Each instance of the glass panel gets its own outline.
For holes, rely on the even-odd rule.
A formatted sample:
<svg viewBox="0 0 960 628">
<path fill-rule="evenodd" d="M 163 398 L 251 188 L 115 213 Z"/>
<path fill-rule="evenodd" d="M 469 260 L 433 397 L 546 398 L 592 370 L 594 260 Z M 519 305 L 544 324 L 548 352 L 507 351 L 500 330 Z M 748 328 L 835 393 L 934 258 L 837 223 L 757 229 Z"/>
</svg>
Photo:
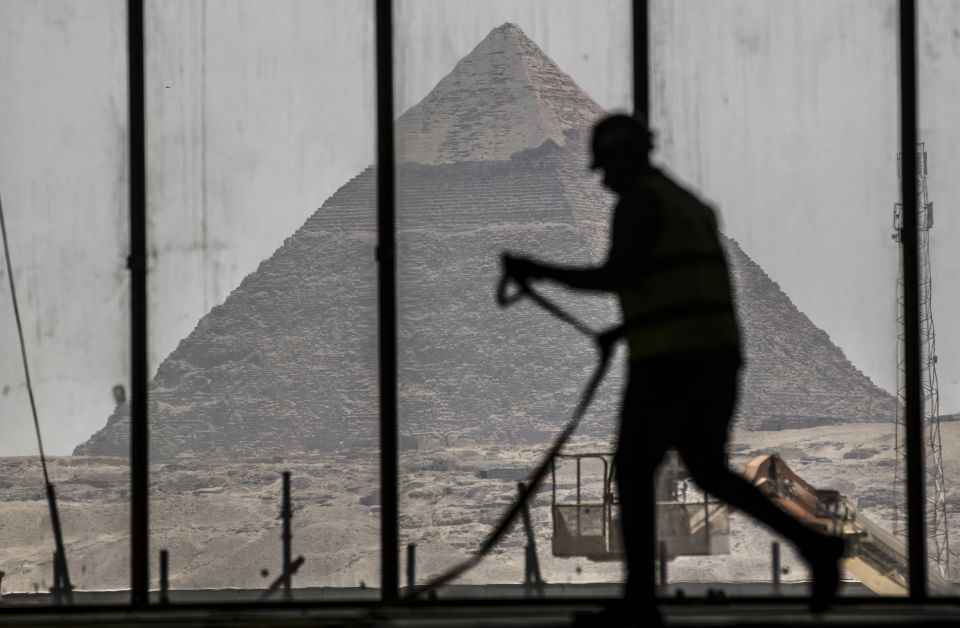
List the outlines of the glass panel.
<svg viewBox="0 0 960 628">
<path fill-rule="evenodd" d="M 0 191 L 40 430 L 57 499 L 68 573 L 78 603 L 117 601 L 117 597 L 97 593 L 129 586 L 127 433 L 115 434 L 116 457 L 96 455 L 82 445 L 105 421 L 129 384 L 129 309 L 126 258 L 128 242 L 126 43 L 125 3 L 120 0 L 102 0 L 80 3 L 50 0 L 16 0 L 0 3 L 0 72 L 7 85 L 0 93 Z M 0 495 L 0 530 L 0 595 L 4 604 L 52 604 L 54 539 L 16 329 L 7 263 L 0 258 Z"/>
<path fill-rule="evenodd" d="M 813 494 L 823 510 L 799 509 L 810 523 L 841 527 L 849 540 L 866 531 L 846 566 L 845 594 L 902 594 L 906 563 L 901 544 L 888 534 L 895 528 L 896 464 L 895 442 L 897 246 L 891 239 L 891 209 L 897 198 L 896 157 L 899 142 L 897 14 L 895 1 L 792 1 L 773 3 L 744 0 L 718 3 L 705 0 L 685 3 L 653 2 L 653 126 L 657 133 L 657 161 L 718 209 L 733 274 L 746 353 L 738 406 L 729 449 L 729 467 L 741 473 L 756 456 L 778 454 L 796 478 L 761 466 L 757 479 L 766 479 L 783 506 L 798 506 L 789 491 L 806 491 L 800 480 L 823 492 Z M 748 516 L 738 513 L 732 518 L 727 555 L 678 557 L 668 565 L 669 595 L 678 587 L 693 593 L 719 584 L 731 594 L 772 593 L 772 541 L 778 540 Z M 809 576 L 804 562 L 789 544 L 784 544 L 780 594 L 804 594 Z M 873 549 L 885 558 L 883 565 L 869 556 Z M 841 513 L 856 510 L 856 519 L 845 521 Z"/>
<path fill-rule="evenodd" d="M 379 595 L 379 551 L 378 436 L 375 237 L 373 16 L 372 4 L 351 1 L 165 0 L 147 3 L 151 350 L 154 373 L 151 407 L 152 511 L 151 540 L 154 556 L 168 550 L 172 600 L 225 599 L 257 599 L 283 575 L 282 472 L 291 472 L 293 589 L 295 599 Z"/>
<path fill-rule="evenodd" d="M 960 160 L 960 136 L 953 122 L 954 103 L 960 91 L 960 84 L 954 76 L 954 69 L 960 66 L 960 2 L 952 0 L 918 3 L 919 95 L 919 189 L 921 276 L 921 324 L 926 466 L 928 480 L 926 485 L 928 504 L 927 512 L 930 589 L 932 595 L 958 595 L 958 588 L 943 584 L 942 578 L 955 582 L 960 576 L 957 502 L 958 473 L 957 450 L 960 408 L 960 337 L 954 319 L 960 293 L 955 287 L 960 258 L 952 246 L 960 224 L 950 206 L 960 190 L 952 169 Z"/>
<path fill-rule="evenodd" d="M 530 474 L 570 416 L 597 360 L 591 340 L 527 302 L 502 311 L 493 300 L 503 251 L 511 251 L 558 263 L 589 264 L 604 258 L 611 200 L 587 166 L 590 127 L 609 109 L 626 110 L 632 105 L 630 2 L 536 1 L 524 0 L 493 2 L 400 0 L 395 9 L 396 47 L 400 329 L 401 540 L 416 545 L 416 578 L 420 585 L 473 554 L 517 495 L 517 482 Z M 623 566 L 618 562 L 590 562 L 583 551 L 556 546 L 549 475 L 529 507 L 542 578 L 552 585 L 582 583 L 584 588 L 553 588 L 582 595 L 616 595 Z M 525 528 L 518 523 L 493 552 L 439 595 L 523 596 Z M 617 362 L 567 452 L 611 454 L 621 376 Z M 546 288 L 548 293 L 597 330 L 617 320 L 612 300 Z M 584 499 L 601 501 L 605 466 L 596 459 L 583 463 Z M 557 469 L 558 499 L 574 506 L 576 481 L 569 467 Z M 592 535 L 605 529 L 603 518 L 593 517 Z M 573 513 L 573 518 L 607 514 L 597 509 Z"/>
</svg>

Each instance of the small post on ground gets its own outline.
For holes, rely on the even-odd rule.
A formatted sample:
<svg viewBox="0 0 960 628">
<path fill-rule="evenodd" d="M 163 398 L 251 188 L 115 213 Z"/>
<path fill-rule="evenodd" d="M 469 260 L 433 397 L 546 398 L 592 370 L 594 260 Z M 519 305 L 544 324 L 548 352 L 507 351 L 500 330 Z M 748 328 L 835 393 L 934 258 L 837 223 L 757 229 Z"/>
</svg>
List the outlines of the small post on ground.
<svg viewBox="0 0 960 628">
<path fill-rule="evenodd" d="M 292 570 L 291 547 L 292 537 L 291 524 L 292 514 L 290 494 L 290 479 L 291 475 L 289 471 L 283 471 L 283 493 L 281 515 L 283 522 L 282 542 L 283 546 L 283 556 L 282 558 L 284 599 L 288 600 L 292 599 Z"/>
<path fill-rule="evenodd" d="M 711 527 L 709 507 L 709 496 L 707 492 L 703 491 L 704 524 L 705 546 L 706 554 L 709 555 L 712 553 L 711 535 Z"/>
<path fill-rule="evenodd" d="M 416 550 L 416 543 L 410 543 L 407 545 L 406 566 L 406 571 L 408 591 L 413 591 L 416 585 L 415 572 Z"/>
<path fill-rule="evenodd" d="M 47 499 L 50 511 L 51 525 L 56 547 L 54 554 L 54 586 L 56 590 L 55 599 L 60 603 L 73 604 L 73 587 L 70 579 L 62 533 L 54 486 L 51 482 L 47 481 L 46 486 Z"/>
<path fill-rule="evenodd" d="M 529 597 L 534 594 L 538 597 L 544 597 L 545 593 L 544 581 L 540 571 L 536 545 L 530 518 L 528 504 L 529 500 L 525 498 L 526 488 L 524 482 L 518 482 L 518 499 L 523 500 L 521 512 L 527 540 L 525 547 L 525 564 L 524 583 L 525 595 Z"/>
<path fill-rule="evenodd" d="M 65 603 L 69 605 L 73 605 L 72 589 L 66 569 L 65 561 L 62 554 L 57 551 L 53 551 L 53 584 L 50 590 L 52 597 L 53 604 L 58 606 Z"/>
<path fill-rule="evenodd" d="M 262 601 L 270 598 L 272 594 L 283 586 L 286 579 L 286 574 L 281 573 L 268 587 L 261 596 Z M 290 564 L 290 575 L 295 574 L 299 569 L 304 564 L 305 560 L 303 556 L 299 556 Z"/>
<path fill-rule="evenodd" d="M 52 597 L 52 602 L 54 606 L 58 606 L 62 604 L 63 600 L 62 596 L 61 583 L 60 563 L 58 554 L 55 550 L 53 553 L 53 584 L 50 590 Z"/>
<path fill-rule="evenodd" d="M 292 531 L 291 527 L 292 513 L 290 481 L 291 473 L 285 470 L 282 474 L 282 502 L 280 516 L 282 523 L 282 566 L 280 575 L 272 582 L 263 594 L 261 599 L 267 599 L 276 591 L 282 588 L 284 600 L 292 600 L 292 577 L 305 562 L 304 556 L 300 556 L 295 560 L 291 560 L 292 538 Z M 269 575 L 267 571 L 263 569 L 263 576 Z"/>
<path fill-rule="evenodd" d="M 159 556 L 160 586 L 160 597 L 159 601 L 161 605 L 169 604 L 169 559 L 168 549 L 161 549 Z"/>
<path fill-rule="evenodd" d="M 772 579 L 775 594 L 779 594 L 781 587 L 781 558 L 780 543 L 776 541 L 772 543 Z"/>
<path fill-rule="evenodd" d="M 661 588 L 661 592 L 665 594 L 668 577 L 667 568 L 668 557 L 667 554 L 667 543 L 661 540 L 659 543 L 659 583 Z"/>
</svg>

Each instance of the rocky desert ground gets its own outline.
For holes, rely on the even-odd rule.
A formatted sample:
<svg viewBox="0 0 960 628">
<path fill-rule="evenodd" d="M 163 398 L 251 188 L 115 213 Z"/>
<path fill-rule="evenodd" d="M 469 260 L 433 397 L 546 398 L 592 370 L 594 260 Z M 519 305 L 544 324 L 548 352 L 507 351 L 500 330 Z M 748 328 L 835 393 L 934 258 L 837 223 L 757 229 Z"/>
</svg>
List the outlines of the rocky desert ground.
<svg viewBox="0 0 960 628">
<path fill-rule="evenodd" d="M 295 582 L 297 586 L 372 587 L 378 582 L 379 508 L 376 451 L 366 450 L 301 459 L 183 460 L 151 467 L 152 554 L 165 547 L 170 552 L 172 588 L 262 588 L 277 574 L 280 558 L 280 522 L 278 518 L 282 470 L 292 471 L 294 553 L 307 559 Z M 424 579 L 470 554 L 514 497 L 517 483 L 535 464 L 540 453 L 526 445 L 516 447 L 467 445 L 428 450 L 405 450 L 401 458 L 401 541 L 417 543 L 417 575 Z M 795 471 L 818 488 L 834 488 L 853 500 L 865 515 L 886 526 L 891 526 L 895 453 L 893 427 L 874 423 L 775 431 L 736 431 L 730 446 L 730 465 L 737 470 L 758 453 L 779 452 Z M 75 456 L 52 459 L 50 470 L 58 492 L 73 581 L 83 590 L 123 589 L 127 583 L 128 475 L 123 459 Z M 0 567 L 5 573 L 3 592 L 43 590 L 50 584 L 52 542 L 38 459 L 32 458 L 0 458 Z M 669 563 L 670 580 L 709 582 L 766 581 L 770 576 L 770 543 L 774 538 L 744 515 L 736 514 L 731 521 L 730 555 L 677 558 Z M 543 574 L 548 582 L 607 582 L 621 579 L 621 564 L 551 557 L 550 483 L 545 484 L 531 510 Z M 519 583 L 523 574 L 523 535 L 515 530 L 492 554 L 461 580 L 465 583 Z M 941 425 L 948 489 L 960 485 L 960 421 Z M 786 582 L 807 577 L 800 559 L 787 547 L 783 559 Z M 570 446 L 571 451 L 607 451 L 610 444 L 581 436 Z M 559 499 L 571 499 L 576 484 L 560 474 Z M 600 476 L 584 467 L 585 491 L 596 491 Z M 952 510 L 960 500 L 960 491 L 948 497 Z"/>
</svg>

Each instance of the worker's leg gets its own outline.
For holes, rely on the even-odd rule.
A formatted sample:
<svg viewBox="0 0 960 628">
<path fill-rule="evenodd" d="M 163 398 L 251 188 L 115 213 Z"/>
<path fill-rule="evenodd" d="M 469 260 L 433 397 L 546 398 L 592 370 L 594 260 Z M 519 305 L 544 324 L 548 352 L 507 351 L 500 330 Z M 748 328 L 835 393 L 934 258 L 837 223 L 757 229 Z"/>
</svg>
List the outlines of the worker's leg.
<svg viewBox="0 0 960 628">
<path fill-rule="evenodd" d="M 721 368 L 694 374 L 689 381 L 696 386 L 698 393 L 690 392 L 694 401 L 690 410 L 698 414 L 689 424 L 696 428 L 689 431 L 699 436 L 678 443 L 684 462 L 697 484 L 706 491 L 734 507 L 745 512 L 794 543 L 811 565 L 815 583 L 814 592 L 815 604 L 825 606 L 835 592 L 838 579 L 838 563 L 843 551 L 842 539 L 825 536 L 807 527 L 781 509 L 744 478 L 727 467 L 725 453 L 729 424 L 735 404 L 737 379 L 736 369 Z"/>
<path fill-rule="evenodd" d="M 791 541 L 802 551 L 805 545 L 816 541 L 820 535 L 804 525 L 781 509 L 741 476 L 729 470 L 725 463 L 722 453 L 702 451 L 692 452 L 687 449 L 684 453 L 684 460 L 689 471 L 698 485 L 707 492 L 734 507 L 745 512 Z"/>
<path fill-rule="evenodd" d="M 839 562 L 844 552 L 844 541 L 840 538 L 821 534 L 807 527 L 781 509 L 741 476 L 730 471 L 727 467 L 722 453 L 688 450 L 683 453 L 684 460 L 694 479 L 701 488 L 725 502 L 747 513 L 785 537 L 795 545 L 809 564 L 813 579 L 812 606 L 816 612 L 826 610 L 835 596 L 839 583 Z"/>
<path fill-rule="evenodd" d="M 666 450 L 666 442 L 654 429 L 658 403 L 656 384 L 644 376 L 643 370 L 632 365 L 621 414 L 621 423 L 615 465 L 620 501 L 621 524 L 627 563 L 627 580 L 624 598 L 637 611 L 642 611 L 642 607 L 652 608 L 655 602 L 656 584 L 654 579 L 656 538 L 655 533 L 655 497 L 654 474 Z"/>
<path fill-rule="evenodd" d="M 737 370 L 735 366 L 693 364 L 686 375 L 691 388 L 685 410 L 692 415 L 686 421 L 690 436 L 678 442 L 677 446 L 689 471 L 699 486 L 716 497 L 747 513 L 799 545 L 813 538 L 813 532 L 777 506 L 746 480 L 728 469 L 725 453 L 731 419 L 736 401 L 737 381 Z"/>
<path fill-rule="evenodd" d="M 621 526 L 626 557 L 627 578 L 624 598 L 630 600 L 653 599 L 656 591 L 655 574 L 655 500 L 653 470 L 628 447 L 618 446 L 616 477 L 619 489 Z"/>
</svg>

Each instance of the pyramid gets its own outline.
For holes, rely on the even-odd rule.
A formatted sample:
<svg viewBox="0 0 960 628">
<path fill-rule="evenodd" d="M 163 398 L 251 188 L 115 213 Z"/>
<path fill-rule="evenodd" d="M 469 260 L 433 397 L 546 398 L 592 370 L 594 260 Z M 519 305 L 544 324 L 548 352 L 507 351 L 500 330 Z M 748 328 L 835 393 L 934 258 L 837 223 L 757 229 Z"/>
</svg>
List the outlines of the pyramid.
<svg viewBox="0 0 960 628">
<path fill-rule="evenodd" d="M 397 172 L 400 424 L 401 447 L 446 446 L 469 443 L 545 443 L 564 422 L 595 363 L 590 341 L 526 303 L 502 312 L 492 300 L 502 250 L 512 250 L 568 264 L 596 263 L 605 253 L 612 199 L 586 167 L 589 130 L 604 112 L 514 24 L 497 27 L 422 100 L 397 120 L 399 161 Z M 343 186 L 218 306 L 212 309 L 159 367 L 151 389 L 151 455 L 157 460 L 185 457 L 272 457 L 378 446 L 375 235 L 376 173 L 371 166 Z M 733 273 L 747 356 L 738 419 L 743 427 L 775 429 L 857 421 L 890 420 L 895 401 L 851 364 L 838 347 L 804 315 L 733 239 L 724 238 Z M 124 403 L 109 418 L 106 426 L 74 450 L 77 455 L 127 455 L 129 411 Z M 588 434 L 609 435 L 615 426 L 622 369 L 613 369 L 582 427 Z M 616 320 L 616 305 L 611 298 L 579 298 L 552 292 L 597 329 Z"/>
</svg>

